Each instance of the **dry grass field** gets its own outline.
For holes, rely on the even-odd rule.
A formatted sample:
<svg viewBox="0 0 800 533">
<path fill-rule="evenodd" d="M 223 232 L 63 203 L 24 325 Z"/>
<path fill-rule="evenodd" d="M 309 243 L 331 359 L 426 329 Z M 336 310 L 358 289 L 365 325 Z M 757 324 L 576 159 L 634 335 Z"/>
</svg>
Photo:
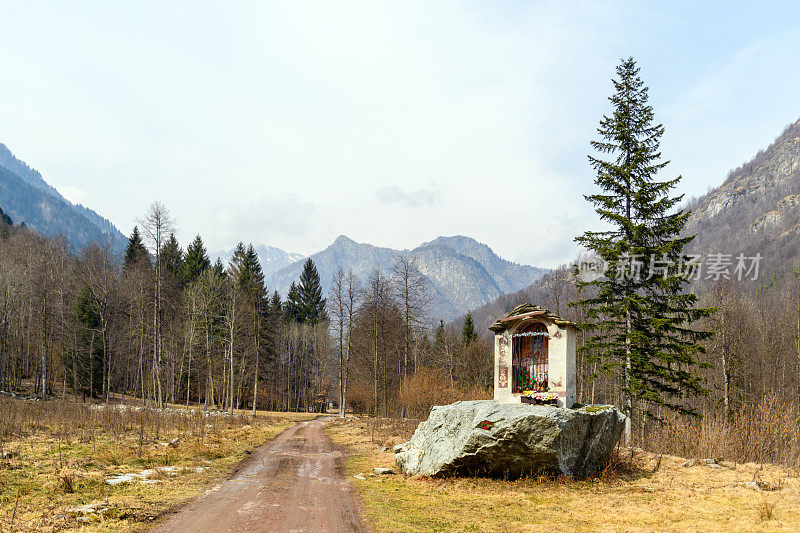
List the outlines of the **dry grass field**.
<svg viewBox="0 0 800 533">
<path fill-rule="evenodd" d="M 143 529 L 164 511 L 197 495 L 227 476 L 249 452 L 298 420 L 310 419 L 317 415 L 302 413 L 259 413 L 258 417 L 217 414 L 208 415 L 176 408 L 163 412 L 118 406 L 86 405 L 65 401 L 31 402 L 0 397 L 0 471 L 0 531 L 132 531 Z M 138 474 L 142 476 L 116 485 L 109 485 L 106 480 L 125 474 Z M 80 508 L 88 504 L 95 509 Z"/>
<path fill-rule="evenodd" d="M 728 463 L 724 459 L 712 466 L 701 460 L 691 466 L 683 466 L 687 459 L 671 456 L 658 456 L 638 450 L 634 452 L 632 465 L 629 453 L 624 453 L 598 478 L 578 481 L 562 478 L 541 477 L 516 480 L 470 479 L 433 479 L 400 475 L 369 476 L 374 467 L 395 467 L 391 445 L 404 441 L 413 431 L 415 424 L 358 418 L 329 422 L 328 431 L 333 441 L 348 451 L 347 474 L 361 495 L 367 518 L 376 531 L 563 531 L 800 531 L 800 481 L 796 472 L 769 465 Z M 750 488 L 744 483 L 756 480 L 767 490 Z M 354 478 L 359 473 L 365 474 L 363 480 Z"/>
</svg>

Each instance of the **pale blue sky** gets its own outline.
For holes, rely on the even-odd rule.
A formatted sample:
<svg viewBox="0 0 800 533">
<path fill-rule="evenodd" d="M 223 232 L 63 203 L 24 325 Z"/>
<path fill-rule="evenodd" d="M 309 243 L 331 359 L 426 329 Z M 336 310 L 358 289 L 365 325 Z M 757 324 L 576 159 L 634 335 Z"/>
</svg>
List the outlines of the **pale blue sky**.
<svg viewBox="0 0 800 533">
<path fill-rule="evenodd" d="M 683 174 L 681 192 L 696 196 L 721 183 L 728 170 L 745 161 L 800 116 L 800 8 L 797 3 L 603 2 L 249 2 L 0 2 L 0 140 L 69 198 L 94 208 L 127 234 L 153 199 L 164 201 L 176 219 L 182 244 L 200 232 L 211 249 L 230 248 L 238 239 L 308 254 L 326 246 L 339 234 L 379 245 L 409 248 L 439 235 L 466 234 L 489 244 L 505 258 L 550 267 L 574 257 L 573 237 L 597 221 L 581 194 L 590 190 L 593 177 L 585 159 L 599 118 L 607 111 L 613 70 L 620 57 L 633 55 L 640 63 L 658 119 L 666 128 L 662 151 L 672 162 L 668 174 Z"/>
</svg>

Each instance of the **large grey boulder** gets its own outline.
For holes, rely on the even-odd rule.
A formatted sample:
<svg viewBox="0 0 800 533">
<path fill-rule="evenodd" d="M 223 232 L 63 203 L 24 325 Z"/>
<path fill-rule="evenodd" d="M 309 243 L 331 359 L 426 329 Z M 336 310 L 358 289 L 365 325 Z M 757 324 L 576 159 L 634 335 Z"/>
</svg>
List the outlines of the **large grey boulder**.
<svg viewBox="0 0 800 533">
<path fill-rule="evenodd" d="M 409 441 L 394 448 L 396 465 L 404 472 L 413 475 L 438 476 L 457 475 L 516 476 L 547 471 L 557 471 L 570 476 L 580 477 L 594 474 L 600 469 L 618 442 L 624 425 L 625 416 L 614 406 L 586 406 L 576 409 L 567 409 L 559 407 L 500 403 L 493 400 L 465 401 L 433 408 L 427 421 L 421 423 Z"/>
</svg>

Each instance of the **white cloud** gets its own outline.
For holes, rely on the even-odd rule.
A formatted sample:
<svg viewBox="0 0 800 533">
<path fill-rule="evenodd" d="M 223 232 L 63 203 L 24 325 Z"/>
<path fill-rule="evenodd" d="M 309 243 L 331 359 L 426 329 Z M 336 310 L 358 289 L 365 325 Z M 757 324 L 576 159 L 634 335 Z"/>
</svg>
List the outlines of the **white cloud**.
<svg viewBox="0 0 800 533">
<path fill-rule="evenodd" d="M 311 203 L 301 201 L 296 194 L 285 194 L 278 197 L 267 197 L 251 202 L 225 205 L 218 210 L 216 220 L 218 231 L 224 242 L 234 243 L 240 240 L 257 244 L 269 242 L 280 242 L 288 238 L 295 238 L 306 233 L 313 227 L 316 211 L 316 207 Z"/>
<path fill-rule="evenodd" d="M 385 204 L 398 203 L 406 207 L 413 208 L 425 207 L 426 208 L 431 208 L 441 204 L 442 200 L 441 193 L 434 187 L 405 192 L 399 187 L 394 185 L 380 188 L 376 192 L 376 197 L 380 202 Z"/>
</svg>

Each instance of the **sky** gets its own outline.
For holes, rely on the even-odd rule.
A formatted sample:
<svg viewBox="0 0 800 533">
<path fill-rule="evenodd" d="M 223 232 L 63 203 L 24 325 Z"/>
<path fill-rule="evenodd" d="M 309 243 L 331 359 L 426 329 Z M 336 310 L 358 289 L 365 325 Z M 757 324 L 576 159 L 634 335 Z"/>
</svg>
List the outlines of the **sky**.
<svg viewBox="0 0 800 533">
<path fill-rule="evenodd" d="M 600 223 L 583 195 L 593 192 L 593 173 L 586 160 L 600 118 L 610 111 L 611 79 L 620 58 L 634 56 L 649 90 L 657 121 L 666 126 L 661 151 L 670 162 L 663 177 L 683 176 L 677 192 L 692 198 L 722 183 L 729 171 L 754 155 L 800 116 L 800 3 L 790 2 L 448 2 L 199 2 L 8 2 L 0 0 L 0 140 L 69 199 L 92 208 L 127 234 L 155 199 L 165 204 L 176 221 L 177 235 L 183 246 L 199 233 L 211 251 L 232 248 L 238 240 L 309 254 L 324 248 L 342 233 L 359 242 L 408 249 L 441 235 L 467 235 L 490 245 L 503 258 L 548 268 L 570 261 L 578 252 L 572 238 Z"/>
</svg>

